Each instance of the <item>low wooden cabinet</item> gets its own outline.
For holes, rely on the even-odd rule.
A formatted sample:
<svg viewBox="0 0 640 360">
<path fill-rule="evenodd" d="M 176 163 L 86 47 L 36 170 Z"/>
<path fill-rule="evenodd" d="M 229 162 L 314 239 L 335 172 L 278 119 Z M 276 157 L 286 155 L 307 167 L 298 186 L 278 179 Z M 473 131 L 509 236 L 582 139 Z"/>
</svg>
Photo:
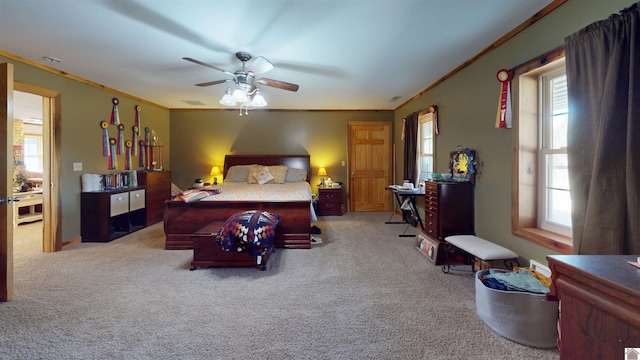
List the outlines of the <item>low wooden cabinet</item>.
<svg viewBox="0 0 640 360">
<path fill-rule="evenodd" d="M 163 220 L 164 210 L 164 201 L 171 199 L 171 171 L 140 171 L 137 173 L 138 179 L 138 185 L 146 187 L 146 208 L 147 218 L 146 220 L 147 226 L 154 224 Z"/>
<path fill-rule="evenodd" d="M 318 189 L 318 199 L 316 215 L 321 216 L 328 216 L 332 215 L 337 216 L 342 216 L 344 213 L 343 208 L 344 210 L 343 192 L 342 188 L 324 187 L 320 186 Z"/>
<path fill-rule="evenodd" d="M 107 242 L 128 234 L 146 226 L 147 213 L 146 215 L 145 188 L 125 188 L 109 191 L 87 192 L 81 193 L 81 236 L 83 242 Z"/>
<path fill-rule="evenodd" d="M 629 261 L 637 262 L 637 255 L 553 255 L 547 257 L 552 274 L 552 283 L 551 290 L 560 300 L 559 335 L 560 359 L 625 359 L 625 348 L 638 348 L 640 344 L 640 269 L 628 264 Z"/>
</svg>

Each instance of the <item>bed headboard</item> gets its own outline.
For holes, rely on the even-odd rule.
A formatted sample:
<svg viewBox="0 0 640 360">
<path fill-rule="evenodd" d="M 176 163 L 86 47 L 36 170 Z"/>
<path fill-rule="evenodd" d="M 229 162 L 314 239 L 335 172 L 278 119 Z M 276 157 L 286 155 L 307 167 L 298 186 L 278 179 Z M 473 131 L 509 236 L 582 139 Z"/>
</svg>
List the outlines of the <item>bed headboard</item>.
<svg viewBox="0 0 640 360">
<path fill-rule="evenodd" d="M 271 165 L 284 165 L 293 168 L 303 169 L 307 171 L 307 182 L 310 182 L 310 155 L 226 155 L 225 160 L 223 173 L 225 178 L 229 167 L 237 165 L 242 165 L 255 164 L 268 166 Z"/>
</svg>

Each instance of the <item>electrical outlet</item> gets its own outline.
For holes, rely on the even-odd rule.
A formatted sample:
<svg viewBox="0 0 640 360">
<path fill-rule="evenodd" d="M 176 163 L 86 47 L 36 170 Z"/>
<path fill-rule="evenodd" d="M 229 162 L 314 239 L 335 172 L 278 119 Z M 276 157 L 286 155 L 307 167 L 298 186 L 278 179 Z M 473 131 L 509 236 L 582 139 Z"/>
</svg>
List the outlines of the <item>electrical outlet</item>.
<svg viewBox="0 0 640 360">
<path fill-rule="evenodd" d="M 76 171 L 82 171 L 82 163 L 80 162 L 76 162 L 74 163 L 73 164 L 73 170 Z"/>
</svg>

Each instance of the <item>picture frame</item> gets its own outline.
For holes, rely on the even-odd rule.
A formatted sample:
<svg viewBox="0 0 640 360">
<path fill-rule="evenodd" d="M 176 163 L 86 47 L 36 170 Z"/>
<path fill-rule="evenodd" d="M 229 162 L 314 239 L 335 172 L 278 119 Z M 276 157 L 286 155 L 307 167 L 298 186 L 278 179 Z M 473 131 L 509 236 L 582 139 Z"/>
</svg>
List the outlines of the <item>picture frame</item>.
<svg viewBox="0 0 640 360">
<path fill-rule="evenodd" d="M 438 240 L 432 238 L 421 232 L 416 235 L 416 239 L 415 248 L 422 254 L 431 262 L 436 265 L 441 265 L 444 263 L 443 248 L 442 242 Z"/>
</svg>

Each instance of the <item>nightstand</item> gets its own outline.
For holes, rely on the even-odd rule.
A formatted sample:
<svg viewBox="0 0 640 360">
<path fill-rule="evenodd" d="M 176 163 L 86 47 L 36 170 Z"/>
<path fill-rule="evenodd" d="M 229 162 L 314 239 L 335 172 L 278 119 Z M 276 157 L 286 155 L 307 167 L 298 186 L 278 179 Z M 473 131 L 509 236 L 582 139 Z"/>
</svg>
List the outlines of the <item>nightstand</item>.
<svg viewBox="0 0 640 360">
<path fill-rule="evenodd" d="M 344 213 L 343 188 L 339 187 L 338 188 L 332 187 L 328 187 L 318 186 L 318 198 L 316 215 L 321 216 L 342 216 Z"/>
</svg>

